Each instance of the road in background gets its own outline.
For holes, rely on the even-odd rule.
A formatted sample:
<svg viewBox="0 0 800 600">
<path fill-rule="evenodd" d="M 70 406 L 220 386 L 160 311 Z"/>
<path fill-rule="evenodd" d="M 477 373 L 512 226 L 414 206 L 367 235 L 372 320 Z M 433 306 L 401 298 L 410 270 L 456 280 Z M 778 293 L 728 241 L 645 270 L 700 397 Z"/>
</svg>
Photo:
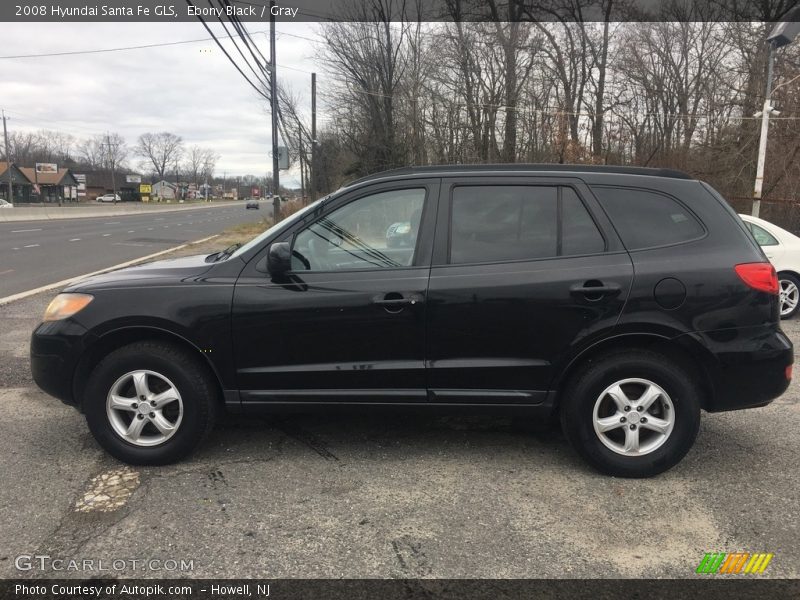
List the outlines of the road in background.
<svg viewBox="0 0 800 600">
<path fill-rule="evenodd" d="M 89 218 L 0 223 L 0 298 L 112 266 L 218 233 L 224 229 L 237 224 L 256 221 L 268 215 L 266 210 L 245 210 L 243 203 L 234 205 L 212 206 L 190 210 L 154 212 L 139 215 L 109 216 Z"/>
</svg>

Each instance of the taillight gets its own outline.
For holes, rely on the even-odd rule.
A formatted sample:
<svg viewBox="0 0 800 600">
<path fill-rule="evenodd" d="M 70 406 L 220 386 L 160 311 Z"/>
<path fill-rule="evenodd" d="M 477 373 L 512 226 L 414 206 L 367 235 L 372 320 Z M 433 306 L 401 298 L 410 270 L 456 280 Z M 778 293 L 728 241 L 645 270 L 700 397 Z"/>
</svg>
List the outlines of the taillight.
<svg viewBox="0 0 800 600">
<path fill-rule="evenodd" d="M 792 368 L 793 366 L 794 365 L 790 364 L 785 367 L 785 377 L 787 381 L 791 381 L 792 377 Z"/>
<path fill-rule="evenodd" d="M 735 266 L 736 273 L 748 286 L 756 290 L 778 295 L 779 293 L 779 284 L 777 275 L 773 266 L 769 263 L 744 263 Z"/>
</svg>

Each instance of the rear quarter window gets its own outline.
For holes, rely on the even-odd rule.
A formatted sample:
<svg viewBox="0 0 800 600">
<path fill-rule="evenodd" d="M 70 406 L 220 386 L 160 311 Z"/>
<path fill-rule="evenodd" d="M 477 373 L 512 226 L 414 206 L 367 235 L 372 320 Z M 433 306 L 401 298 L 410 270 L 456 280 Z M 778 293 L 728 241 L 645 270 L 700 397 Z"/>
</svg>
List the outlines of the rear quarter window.
<svg viewBox="0 0 800 600">
<path fill-rule="evenodd" d="M 592 189 L 601 205 L 608 215 L 627 249 L 632 250 L 656 247 L 686 242 L 700 238 L 705 234 L 705 229 L 693 214 L 679 202 L 667 195 L 638 188 L 629 188 L 596 186 Z"/>
</svg>

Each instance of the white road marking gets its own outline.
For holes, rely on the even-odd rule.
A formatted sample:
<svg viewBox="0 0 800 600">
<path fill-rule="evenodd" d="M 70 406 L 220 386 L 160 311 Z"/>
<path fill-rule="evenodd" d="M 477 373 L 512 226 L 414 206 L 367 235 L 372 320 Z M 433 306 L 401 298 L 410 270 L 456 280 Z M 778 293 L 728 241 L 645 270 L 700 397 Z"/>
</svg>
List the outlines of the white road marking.
<svg viewBox="0 0 800 600">
<path fill-rule="evenodd" d="M 152 259 L 165 254 L 179 250 L 192 245 L 202 243 L 213 239 L 220 236 L 216 234 L 211 236 L 182 244 L 172 248 L 167 249 L 106 268 L 74 277 L 26 291 L 0 298 L 0 306 L 7 304 L 14 301 L 58 288 L 62 288 L 71 283 L 88 277 L 119 269 Z M 20 248 L 13 248 L 17 250 Z"/>
<path fill-rule="evenodd" d="M 111 235 L 112 234 L 107 233 L 106 234 L 102 234 L 103 237 L 107 237 Z"/>
<path fill-rule="evenodd" d="M 36 229 L 30 229 L 16 230 L 12 230 L 11 233 L 15 233 L 30 232 L 42 231 L 41 227 Z"/>
<path fill-rule="evenodd" d="M 130 230 L 126 233 L 133 233 L 136 231 L 134 230 Z"/>
<path fill-rule="evenodd" d="M 74 239 L 70 239 L 69 242 L 81 241 L 81 238 L 72 238 Z"/>
<path fill-rule="evenodd" d="M 2 275 L 14 272 L 14 269 L 8 269 L 4 271 L 0 271 L 0 275 Z"/>
<path fill-rule="evenodd" d="M 29 248 L 38 247 L 41 245 L 39 244 L 30 244 L 32 245 L 27 245 L 23 247 L 25 248 Z"/>
<path fill-rule="evenodd" d="M 103 224 L 110 225 L 120 224 L 120 222 L 108 222 Z"/>
<path fill-rule="evenodd" d="M 160 220 L 164 220 L 164 218 L 155 218 L 154 220 L 158 221 Z"/>
<path fill-rule="evenodd" d="M 146 230 L 151 231 L 153 230 L 153 228 L 149 228 Z"/>
</svg>

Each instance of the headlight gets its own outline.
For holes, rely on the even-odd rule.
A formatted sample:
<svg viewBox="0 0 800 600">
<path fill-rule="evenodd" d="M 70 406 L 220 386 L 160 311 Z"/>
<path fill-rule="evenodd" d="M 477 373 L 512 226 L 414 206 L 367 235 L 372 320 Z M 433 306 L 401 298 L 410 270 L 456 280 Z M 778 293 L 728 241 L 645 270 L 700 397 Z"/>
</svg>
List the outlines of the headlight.
<svg viewBox="0 0 800 600">
<path fill-rule="evenodd" d="M 54 298 L 48 306 L 44 314 L 43 321 L 53 321 L 67 318 L 75 314 L 84 308 L 93 300 L 93 296 L 87 294 L 75 293 L 61 293 Z"/>
</svg>

